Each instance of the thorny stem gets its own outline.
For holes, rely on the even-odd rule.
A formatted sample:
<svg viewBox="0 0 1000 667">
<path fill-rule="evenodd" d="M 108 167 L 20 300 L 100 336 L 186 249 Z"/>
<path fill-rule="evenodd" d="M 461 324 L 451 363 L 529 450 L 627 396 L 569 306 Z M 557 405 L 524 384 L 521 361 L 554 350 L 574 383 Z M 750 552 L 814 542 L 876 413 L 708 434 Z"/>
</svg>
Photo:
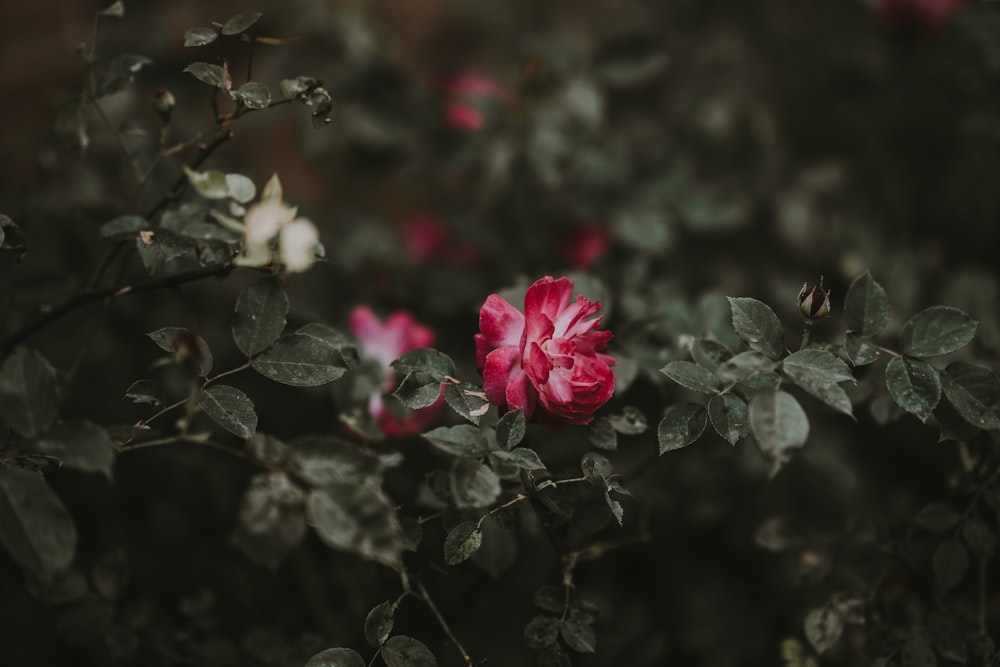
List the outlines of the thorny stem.
<svg viewBox="0 0 1000 667">
<path fill-rule="evenodd" d="M 450 627 L 434 603 L 422 581 L 418 580 L 416 582 L 417 591 L 420 597 L 435 617 L 445 634 L 460 653 L 466 665 L 471 666 L 473 662 L 471 657 L 454 634 Z"/>
</svg>

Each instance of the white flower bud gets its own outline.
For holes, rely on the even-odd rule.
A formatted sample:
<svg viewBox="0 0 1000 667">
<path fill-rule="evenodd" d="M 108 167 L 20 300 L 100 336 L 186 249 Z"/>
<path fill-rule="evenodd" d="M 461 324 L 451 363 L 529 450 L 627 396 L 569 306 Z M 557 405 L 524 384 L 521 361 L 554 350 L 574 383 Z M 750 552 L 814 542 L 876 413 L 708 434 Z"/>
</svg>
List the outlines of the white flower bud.
<svg viewBox="0 0 1000 667">
<path fill-rule="evenodd" d="M 319 243 L 318 231 L 313 223 L 306 219 L 300 218 L 281 228 L 279 236 L 279 251 L 280 259 L 290 273 L 302 272 L 309 268 L 314 262 L 316 257 L 316 248 Z"/>
</svg>

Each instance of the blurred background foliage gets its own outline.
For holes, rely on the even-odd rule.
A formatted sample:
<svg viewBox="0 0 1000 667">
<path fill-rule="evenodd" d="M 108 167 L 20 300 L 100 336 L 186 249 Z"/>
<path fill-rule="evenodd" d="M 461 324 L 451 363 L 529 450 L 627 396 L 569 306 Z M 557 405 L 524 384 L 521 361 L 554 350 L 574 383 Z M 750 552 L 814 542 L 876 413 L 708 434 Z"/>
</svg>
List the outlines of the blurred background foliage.
<svg viewBox="0 0 1000 667">
<path fill-rule="evenodd" d="M 208 87 L 182 71 L 191 61 L 228 62 L 236 78 L 247 68 L 247 46 L 235 39 L 184 49 L 183 31 L 245 11 L 263 11 L 257 34 L 297 39 L 253 50 L 253 77 L 278 94 L 279 80 L 304 75 L 322 80 L 332 99 L 331 123 L 316 129 L 307 110 L 293 104 L 244 117 L 205 166 L 248 175 L 260 186 L 277 171 L 289 202 L 318 224 L 329 260 L 290 280 L 291 325 L 320 320 L 342 328 L 352 307 L 407 308 L 437 332 L 437 346 L 457 360 L 460 376 L 478 382 L 471 345 L 479 307 L 487 294 L 573 271 L 579 288 L 603 299 L 620 366 L 617 402 L 639 406 L 651 421 L 682 394 L 654 372 L 668 360 L 686 358 L 685 337 L 710 334 L 733 345 L 725 295 L 758 297 L 775 308 L 796 343 L 798 287 L 823 275 L 837 308 L 850 280 L 868 268 L 886 289 L 893 309 L 887 339 L 917 310 L 937 302 L 962 308 L 980 322 L 974 356 L 996 369 L 1000 340 L 996 253 L 1000 243 L 1000 6 L 983 1 L 930 24 L 859 0 L 486 1 L 430 0 L 127 3 L 125 19 L 103 23 L 98 53 L 137 53 L 153 59 L 122 92 L 101 101 L 107 119 L 86 117 L 90 145 L 84 153 L 53 131 L 60 108 L 82 84 L 85 69 L 71 51 L 89 36 L 96 3 L 48 0 L 0 7 L 2 110 L 0 208 L 28 234 L 29 252 L 17 267 L 9 252 L 0 258 L 10 289 L 0 291 L 7 332 L 35 317 L 26 304 L 49 304 L 82 287 L 108 247 L 96 229 L 119 214 L 148 208 L 180 173 L 180 162 L 163 162 L 140 193 L 121 149 L 145 161 L 161 130 L 149 100 L 163 87 L 178 100 L 169 132 L 175 142 L 213 130 Z M 955 442 L 937 443 L 935 430 L 886 408 L 885 387 L 860 373 L 855 424 L 813 402 L 809 445 L 774 480 L 755 450 L 711 438 L 661 459 L 623 438 L 614 462 L 637 500 L 626 502 L 626 532 L 638 541 L 577 567 L 577 588 L 599 604 L 598 651 L 579 665 L 699 665 L 794 664 L 806 614 L 842 590 L 861 594 L 881 610 L 880 623 L 851 628 L 822 664 L 860 664 L 915 633 L 963 635 L 980 602 L 976 584 L 942 602 L 922 571 L 895 557 L 912 513 L 929 500 L 961 505 L 968 489 Z M 180 446 L 120 457 L 112 480 L 69 472 L 50 477 L 80 525 L 79 586 L 95 592 L 84 597 L 26 586 L 20 570 L 0 552 L 0 636 L 7 664 L 133 664 L 295 665 L 327 645 L 361 646 L 364 614 L 397 591 L 391 572 L 310 541 L 274 573 L 253 565 L 228 544 L 240 496 L 252 471 L 211 452 Z M 233 302 L 251 277 L 236 273 L 229 280 L 200 283 L 74 313 L 31 341 L 61 370 L 77 365 L 62 412 L 106 424 L 129 423 L 143 415 L 119 397 L 159 356 L 144 333 L 165 326 L 188 326 L 210 342 L 220 370 L 241 362 L 228 340 Z M 533 662 L 521 639 L 536 588 L 559 581 L 560 565 L 541 533 L 527 526 L 515 550 L 492 562 L 429 574 L 446 617 L 473 655 L 502 666 Z M 262 428 L 281 437 L 341 429 L 328 389 L 289 393 L 255 377 L 239 385 L 256 398 Z M 392 496 L 405 504 L 435 460 L 417 440 L 398 443 L 408 462 L 386 481 Z M 579 433 L 536 434 L 552 471 L 576 466 Z M 434 620 L 403 610 L 398 622 L 457 665 Z M 813 327 L 814 340 L 836 342 L 838 326 L 826 320 Z M 997 624 L 995 584 L 986 597 L 990 630 Z M 119 275 L 123 285 L 143 273 L 135 259 Z M 970 638 L 966 659 L 983 665 Z"/>
</svg>

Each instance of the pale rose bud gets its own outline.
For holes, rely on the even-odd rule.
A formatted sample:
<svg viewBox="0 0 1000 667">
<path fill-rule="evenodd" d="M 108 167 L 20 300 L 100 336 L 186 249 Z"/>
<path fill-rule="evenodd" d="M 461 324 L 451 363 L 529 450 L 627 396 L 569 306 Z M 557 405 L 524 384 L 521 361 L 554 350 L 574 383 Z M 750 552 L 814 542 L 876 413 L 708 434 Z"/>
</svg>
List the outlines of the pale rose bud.
<svg viewBox="0 0 1000 667">
<path fill-rule="evenodd" d="M 164 88 L 159 88 L 154 92 L 152 102 L 153 109 L 160 116 L 162 123 L 167 124 L 169 121 L 176 102 L 172 93 L 168 90 Z"/>
<path fill-rule="evenodd" d="M 313 223 L 309 220 L 300 218 L 282 227 L 279 233 L 279 253 L 281 262 L 285 265 L 287 271 L 293 273 L 305 271 L 314 263 L 316 256 L 316 248 L 319 243 L 318 231 Z"/>
<path fill-rule="evenodd" d="M 812 286 L 805 282 L 798 296 L 798 302 L 801 311 L 806 318 L 813 320 L 823 318 L 829 314 L 831 308 L 829 296 L 830 292 L 823 287 L 821 279 L 819 284 Z"/>
</svg>

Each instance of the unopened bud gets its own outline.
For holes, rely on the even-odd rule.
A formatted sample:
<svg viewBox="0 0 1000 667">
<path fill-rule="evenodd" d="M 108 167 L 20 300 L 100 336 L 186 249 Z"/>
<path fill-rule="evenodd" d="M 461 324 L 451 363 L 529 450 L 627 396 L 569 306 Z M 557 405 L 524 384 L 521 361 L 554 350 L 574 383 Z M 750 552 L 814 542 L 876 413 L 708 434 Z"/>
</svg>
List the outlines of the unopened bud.
<svg viewBox="0 0 1000 667">
<path fill-rule="evenodd" d="M 823 287 L 821 278 L 819 284 L 811 286 L 805 282 L 798 296 L 798 301 L 800 309 L 804 316 L 811 320 L 819 319 L 827 316 L 830 312 L 831 307 L 830 302 L 830 292 Z"/>
<path fill-rule="evenodd" d="M 164 124 L 168 123 L 176 102 L 172 93 L 168 90 L 164 88 L 159 88 L 154 92 L 152 102 L 153 109 L 157 112 Z"/>
</svg>

